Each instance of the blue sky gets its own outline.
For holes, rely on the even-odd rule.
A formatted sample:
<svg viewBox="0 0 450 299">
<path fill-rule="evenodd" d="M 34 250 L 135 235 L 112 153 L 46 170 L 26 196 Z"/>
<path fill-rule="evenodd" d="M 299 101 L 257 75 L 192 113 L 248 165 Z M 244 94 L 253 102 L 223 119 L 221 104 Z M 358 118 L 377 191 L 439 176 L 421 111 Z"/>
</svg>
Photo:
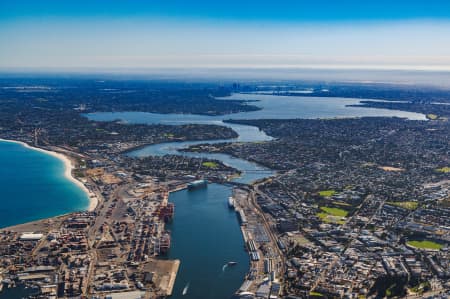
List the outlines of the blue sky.
<svg viewBox="0 0 450 299">
<path fill-rule="evenodd" d="M 179 0 L 133 1 L 102 0 L 78 1 L 48 0 L 23 1 L 19 0 L 10 1 L 0 0 L 0 69 L 27 68 L 106 68 L 237 67 L 251 68 L 270 67 L 345 68 L 426 69 L 449 70 L 450 63 L 450 1 L 388 1 L 384 0 L 370 1 L 355 0 L 277 1 L 234 0 L 224 1 L 183 1 Z"/>
<path fill-rule="evenodd" d="M 70 17 L 102 16 L 107 17 L 129 17 L 136 16 L 185 18 L 196 19 L 200 18 L 213 19 L 282 21 L 308 21 L 377 20 L 388 20 L 430 18 L 450 18 L 450 2 L 443 0 L 411 0 L 407 1 L 403 0 L 390 1 L 386 0 L 367 1 L 355 0 L 342 0 L 338 1 L 330 0 L 283 0 L 279 1 L 247 0 L 212 1 L 184 0 L 120 0 L 98 0 L 82 1 L 42 0 L 37 1 L 9 0 L 2 0 L 0 6 L 0 18 L 5 19 L 24 19 L 32 17 L 47 17 L 51 16 Z"/>
</svg>

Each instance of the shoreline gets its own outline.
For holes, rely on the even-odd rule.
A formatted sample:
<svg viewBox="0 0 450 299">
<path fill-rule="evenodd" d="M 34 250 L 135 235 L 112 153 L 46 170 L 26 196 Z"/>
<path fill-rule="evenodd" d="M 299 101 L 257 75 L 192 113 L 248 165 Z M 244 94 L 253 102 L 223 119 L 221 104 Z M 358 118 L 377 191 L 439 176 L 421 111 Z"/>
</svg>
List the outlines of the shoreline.
<svg viewBox="0 0 450 299">
<path fill-rule="evenodd" d="M 31 146 L 25 142 L 14 140 L 9 140 L 0 138 L 0 142 L 6 142 L 15 143 L 20 145 L 28 149 L 34 150 L 51 156 L 56 158 L 63 162 L 64 166 L 64 177 L 73 183 L 85 193 L 89 201 L 88 208 L 87 206 L 86 211 L 90 212 L 94 211 L 98 204 L 98 199 L 81 181 L 77 179 L 72 175 L 72 171 L 75 167 L 71 159 L 62 153 L 43 149 L 41 148 Z"/>
</svg>

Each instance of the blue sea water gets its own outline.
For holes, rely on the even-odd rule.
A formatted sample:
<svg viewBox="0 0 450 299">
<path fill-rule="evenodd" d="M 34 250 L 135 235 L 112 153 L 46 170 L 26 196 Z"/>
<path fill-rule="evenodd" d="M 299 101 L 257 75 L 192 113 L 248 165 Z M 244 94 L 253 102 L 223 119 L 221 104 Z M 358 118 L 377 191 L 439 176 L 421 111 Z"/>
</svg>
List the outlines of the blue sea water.
<svg viewBox="0 0 450 299">
<path fill-rule="evenodd" d="M 55 157 L 49 155 L 23 146 L 21 144 L 3 141 L 0 142 L 0 228 L 35 220 L 86 209 L 89 203 L 89 199 L 85 192 L 68 179 L 64 177 L 64 163 Z"/>
</svg>

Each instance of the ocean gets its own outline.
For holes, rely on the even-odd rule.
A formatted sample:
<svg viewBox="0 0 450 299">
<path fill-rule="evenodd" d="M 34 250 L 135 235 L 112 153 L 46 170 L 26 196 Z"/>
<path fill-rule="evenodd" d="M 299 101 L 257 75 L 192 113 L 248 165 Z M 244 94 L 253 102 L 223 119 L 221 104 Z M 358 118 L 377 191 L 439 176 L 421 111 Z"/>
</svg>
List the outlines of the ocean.
<svg viewBox="0 0 450 299">
<path fill-rule="evenodd" d="M 77 211 L 86 209 L 89 204 L 89 199 L 86 193 L 64 176 L 64 163 L 57 158 L 44 153 L 26 147 L 20 144 L 0 140 L 0 228 Z"/>
</svg>

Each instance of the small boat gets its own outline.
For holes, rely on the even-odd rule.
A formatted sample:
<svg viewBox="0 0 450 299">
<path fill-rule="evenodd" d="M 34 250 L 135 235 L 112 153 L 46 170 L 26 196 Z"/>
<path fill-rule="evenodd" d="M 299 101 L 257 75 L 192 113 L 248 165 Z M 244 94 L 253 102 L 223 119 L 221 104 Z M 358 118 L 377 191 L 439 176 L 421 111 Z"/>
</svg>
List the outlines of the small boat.
<svg viewBox="0 0 450 299">
<path fill-rule="evenodd" d="M 188 282 L 184 288 L 183 287 L 182 294 L 183 296 L 187 294 L 190 284 L 190 282 Z"/>
<path fill-rule="evenodd" d="M 226 264 L 229 266 L 233 266 L 237 265 L 237 262 L 233 261 L 231 261 Z"/>
</svg>

